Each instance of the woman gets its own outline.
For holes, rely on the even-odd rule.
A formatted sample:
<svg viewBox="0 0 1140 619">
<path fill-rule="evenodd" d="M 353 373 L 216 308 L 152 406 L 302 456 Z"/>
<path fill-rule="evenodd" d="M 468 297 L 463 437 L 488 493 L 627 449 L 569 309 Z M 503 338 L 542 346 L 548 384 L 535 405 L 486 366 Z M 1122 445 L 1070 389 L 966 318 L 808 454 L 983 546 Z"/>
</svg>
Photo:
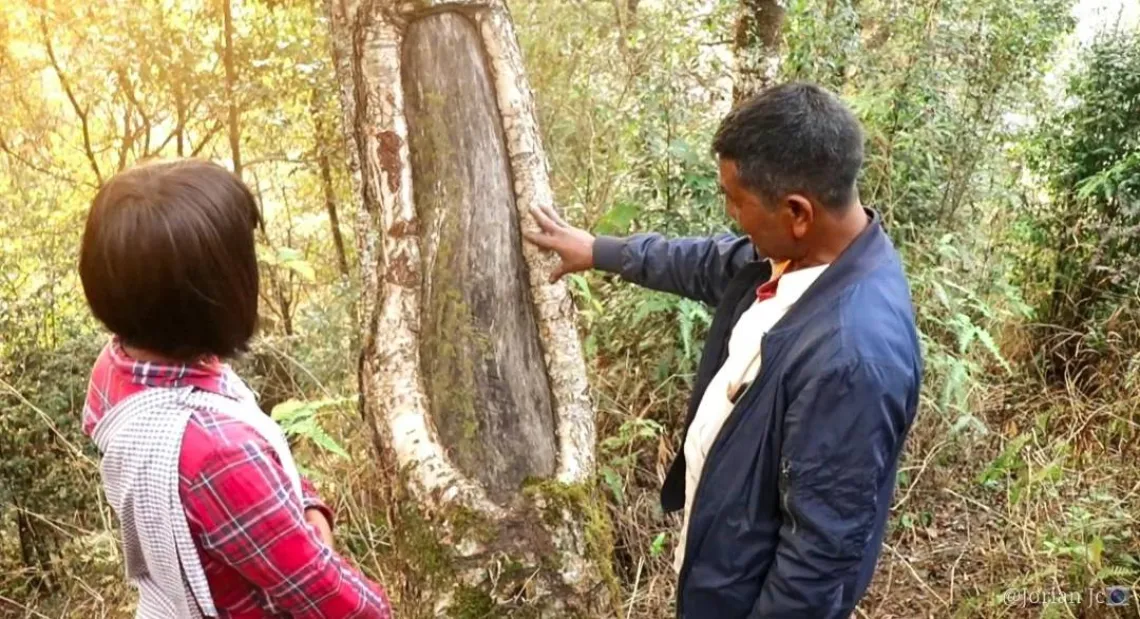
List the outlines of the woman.
<svg viewBox="0 0 1140 619">
<path fill-rule="evenodd" d="M 258 273 L 253 234 L 261 219 L 250 189 L 224 168 L 202 160 L 145 164 L 118 174 L 97 192 L 85 226 L 79 271 L 90 310 L 114 335 L 94 366 L 84 413 L 84 429 L 102 452 L 101 470 L 107 497 L 121 522 L 127 575 L 140 591 L 137 617 L 246 619 L 270 617 L 389 618 L 389 603 L 382 589 L 364 578 L 332 549 L 331 513 L 297 471 L 282 432 L 258 407 L 251 392 L 224 361 L 247 349 L 258 319 Z"/>
</svg>

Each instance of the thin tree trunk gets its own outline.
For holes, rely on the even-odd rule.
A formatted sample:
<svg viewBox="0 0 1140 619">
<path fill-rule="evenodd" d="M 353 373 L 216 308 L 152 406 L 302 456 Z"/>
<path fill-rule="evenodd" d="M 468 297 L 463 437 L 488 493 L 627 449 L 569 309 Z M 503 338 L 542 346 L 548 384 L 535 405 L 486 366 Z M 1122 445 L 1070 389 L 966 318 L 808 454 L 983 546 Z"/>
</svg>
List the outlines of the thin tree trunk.
<svg viewBox="0 0 1140 619">
<path fill-rule="evenodd" d="M 326 210 L 329 220 L 332 238 L 337 257 L 339 270 L 342 276 L 347 279 L 350 275 L 349 265 L 340 224 L 331 171 L 331 166 L 327 150 L 319 147 L 318 154 L 318 161 L 322 182 L 322 186 Z"/>
<path fill-rule="evenodd" d="M 564 285 L 545 283 L 552 259 L 521 243 L 521 228 L 533 225 L 528 210 L 553 202 L 530 92 L 510 17 L 501 0 L 403 3 L 392 0 L 328 0 L 355 189 L 361 202 L 357 236 L 363 281 L 360 308 L 363 335 L 360 371 L 363 416 L 373 426 L 381 468 L 391 479 L 394 530 L 399 532 L 392 557 L 409 582 L 398 594 L 408 615 L 432 617 L 473 610 L 476 616 L 613 616 L 617 597 L 610 530 L 593 484 L 593 415 L 570 298 Z"/>
<path fill-rule="evenodd" d="M 228 106 L 228 116 L 229 138 L 234 173 L 238 178 L 242 178 L 242 166 L 240 142 L 241 131 L 240 124 L 239 108 L 235 93 L 237 80 L 233 40 L 232 0 L 221 0 L 223 6 L 224 26 L 224 50 L 225 90 Z"/>
<path fill-rule="evenodd" d="M 175 129 L 176 137 L 176 153 L 179 158 L 183 157 L 185 153 L 185 142 L 186 106 L 184 100 L 182 86 L 179 84 L 175 86 L 176 108 L 176 125 Z"/>
<path fill-rule="evenodd" d="M 733 96 L 734 104 L 743 101 L 772 84 L 778 75 L 781 55 L 782 28 L 785 12 L 782 0 L 741 0 L 734 41 L 735 49 L 735 70 Z"/>
<path fill-rule="evenodd" d="M 328 129 L 322 115 L 323 99 L 319 89 L 314 89 L 311 106 L 311 113 L 314 123 L 316 155 L 321 178 L 323 195 L 326 210 L 330 225 L 330 230 L 337 258 L 339 270 L 342 276 L 347 279 L 350 274 L 337 205 L 328 150 L 334 137 Z"/>
</svg>

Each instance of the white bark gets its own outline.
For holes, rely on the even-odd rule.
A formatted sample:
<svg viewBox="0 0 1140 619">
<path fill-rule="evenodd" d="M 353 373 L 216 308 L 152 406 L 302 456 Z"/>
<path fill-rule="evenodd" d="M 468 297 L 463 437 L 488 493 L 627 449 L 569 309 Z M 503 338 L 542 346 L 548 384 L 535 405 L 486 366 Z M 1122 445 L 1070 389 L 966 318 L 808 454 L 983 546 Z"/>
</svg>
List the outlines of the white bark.
<svg viewBox="0 0 1140 619">
<path fill-rule="evenodd" d="M 332 1 L 336 43 L 348 56 L 352 74 L 345 86 L 351 93 L 344 108 L 353 114 L 352 140 L 360 175 L 360 190 L 365 199 L 358 223 L 362 273 L 361 315 L 365 332 L 361 370 L 361 386 L 368 418 L 380 426 L 375 429 L 394 451 L 397 465 L 409 474 L 412 493 L 424 503 L 459 501 L 471 508 L 496 516 L 499 509 L 487 499 L 481 488 L 459 473 L 448 460 L 428 417 L 424 390 L 419 374 L 418 342 L 421 274 L 423 266 L 415 232 L 418 226 L 413 196 L 400 70 L 400 31 L 382 2 Z M 354 39 L 344 40 L 345 33 L 353 33 Z M 378 203 L 368 205 L 369 195 Z M 338 57 L 338 68 L 346 61 Z"/>
<path fill-rule="evenodd" d="M 479 0 L 398 2 L 394 0 L 326 0 L 332 23 L 334 50 L 355 189 L 361 203 L 357 238 L 361 269 L 360 325 L 363 331 L 360 377 L 364 417 L 372 423 L 382 455 L 400 470 L 412 496 L 425 513 L 444 513 L 456 506 L 477 512 L 489 521 L 545 528 L 545 541 L 557 551 L 561 571 L 547 584 L 551 590 L 568 587 L 578 596 L 600 597 L 596 590 L 602 577 L 586 547 L 598 544 L 585 529 L 582 514 L 562 509 L 559 525 L 536 523 L 532 509 L 549 507 L 555 503 L 539 498 L 529 503 L 520 490 L 517 500 L 495 503 L 481 484 L 462 472 L 449 457 L 433 422 L 422 376 L 419 339 L 425 265 L 420 249 L 420 237 L 431 234 L 417 217 L 401 65 L 403 35 L 407 24 L 421 16 L 442 11 L 460 11 L 478 27 L 493 80 L 511 171 L 520 227 L 535 226 L 529 213 L 534 206 L 554 204 L 546 158 L 540 140 L 532 95 L 525 76 L 521 54 L 507 9 L 501 0 Z M 564 283 L 549 284 L 545 276 L 554 268 L 554 259 L 526 245 L 523 252 L 552 399 L 557 437 L 556 481 L 568 484 L 593 483 L 595 429 L 593 413 L 571 299 Z M 451 549 L 460 557 L 479 559 L 489 550 L 471 539 L 456 539 Z M 456 576 L 463 582 L 476 583 L 487 569 L 461 569 Z M 529 558 L 541 564 L 541 549 L 532 547 Z M 437 599 L 442 608 L 450 602 L 445 591 Z"/>
<path fill-rule="evenodd" d="M 575 328 L 572 302 L 564 283 L 550 284 L 546 276 L 556 265 L 555 259 L 526 244 L 524 249 L 554 401 L 559 439 L 559 482 L 574 483 L 587 481 L 593 473 L 595 432 L 593 412 L 588 396 L 588 387 L 580 342 Z M 537 228 L 530 214 L 531 208 L 554 204 L 547 164 L 537 125 L 532 93 L 525 77 L 520 49 L 507 12 L 496 2 L 498 9 L 478 15 L 484 43 L 496 80 L 496 92 L 510 156 L 520 221 L 524 229 Z"/>
<path fill-rule="evenodd" d="M 480 489 L 452 467 L 434 435 L 426 410 L 415 337 L 419 329 L 421 258 L 415 233 L 418 229 L 409 157 L 400 68 L 401 24 L 419 12 L 442 6 L 479 7 L 473 16 L 481 30 L 492 69 L 513 172 L 517 204 L 522 226 L 535 226 L 529 213 L 532 207 L 554 202 L 544 153 L 536 124 L 533 98 L 523 70 L 521 55 L 509 16 L 501 2 L 468 0 L 403 4 L 398 10 L 384 9 L 385 2 L 375 2 L 371 11 L 361 0 L 332 0 L 337 65 L 353 159 L 352 166 L 358 194 L 371 193 L 379 203 L 360 209 L 358 239 L 363 275 L 360 311 L 364 320 L 377 320 L 375 328 L 367 325 L 366 337 L 362 376 L 365 398 L 382 395 L 384 402 L 375 402 L 378 422 L 386 423 L 381 435 L 389 436 L 399 465 L 411 471 L 417 496 L 427 501 L 459 499 L 470 506 L 495 512 Z M 574 323 L 572 302 L 564 283 L 549 284 L 544 276 L 554 268 L 553 260 L 528 245 L 524 247 L 554 400 L 559 438 L 559 480 L 566 483 L 585 482 L 593 471 L 594 420 L 579 339 Z M 369 108 L 361 136 L 354 129 L 362 99 Z M 356 44 L 345 36 L 364 19 L 370 20 Z M 352 68 L 353 55 L 359 54 L 360 67 Z"/>
</svg>

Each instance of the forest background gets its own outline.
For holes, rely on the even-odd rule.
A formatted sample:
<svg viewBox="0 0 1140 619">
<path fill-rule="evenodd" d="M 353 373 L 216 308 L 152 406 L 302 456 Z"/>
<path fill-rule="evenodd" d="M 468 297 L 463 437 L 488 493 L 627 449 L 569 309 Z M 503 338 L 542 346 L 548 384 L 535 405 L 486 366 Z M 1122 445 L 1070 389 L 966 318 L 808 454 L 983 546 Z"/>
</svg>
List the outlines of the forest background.
<svg viewBox="0 0 1140 619">
<path fill-rule="evenodd" d="M 917 425 L 911 434 L 877 578 L 857 614 L 861 617 L 1140 617 L 1136 596 L 1120 609 L 1097 604 L 1093 591 L 1140 584 L 1140 60 L 1137 3 L 1058 0 L 786 0 L 774 39 L 738 37 L 740 14 L 766 2 L 727 0 L 517 0 L 510 3 L 538 110 L 558 205 L 568 220 L 602 234 L 652 230 L 674 235 L 706 234 L 727 229 L 708 141 L 732 100 L 734 58 L 760 50 L 777 59 L 776 80 L 809 79 L 835 90 L 856 110 L 867 131 L 867 164 L 860 183 L 863 200 L 881 211 L 910 274 L 928 370 Z M 97 186 L 132 162 L 151 156 L 207 156 L 238 171 L 260 199 L 268 224 L 258 243 L 263 272 L 261 337 L 239 367 L 296 441 L 301 462 L 339 513 L 338 543 L 365 571 L 388 587 L 399 609 L 402 577 L 391 556 L 390 509 L 378 491 L 371 439 L 356 410 L 356 209 L 343 141 L 327 19 L 319 3 L 285 0 L 95 2 L 11 0 L 0 6 L 0 601 L 0 617 L 128 617 L 133 596 L 123 583 L 112 515 L 99 495 L 97 456 L 78 423 L 90 365 L 106 337 L 85 311 L 75 257 L 85 211 Z M 697 303 L 633 288 L 598 274 L 571 278 L 599 428 L 597 485 L 614 528 L 613 561 L 623 617 L 667 617 L 674 592 L 670 559 L 678 521 L 660 514 L 656 494 L 671 459 L 710 311 Z"/>
</svg>

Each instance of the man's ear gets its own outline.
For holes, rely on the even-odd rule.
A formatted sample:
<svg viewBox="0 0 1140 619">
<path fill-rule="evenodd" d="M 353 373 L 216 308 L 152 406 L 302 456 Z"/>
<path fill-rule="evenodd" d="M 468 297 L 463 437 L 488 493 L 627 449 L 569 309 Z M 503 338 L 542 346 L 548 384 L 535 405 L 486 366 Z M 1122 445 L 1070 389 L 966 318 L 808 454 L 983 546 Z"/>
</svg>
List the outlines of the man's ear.
<svg viewBox="0 0 1140 619">
<path fill-rule="evenodd" d="M 790 222 L 792 233 L 796 239 L 802 238 L 807 232 L 814 220 L 816 213 L 816 209 L 813 203 L 807 197 L 800 194 L 789 194 L 784 199 L 784 203 Z"/>
</svg>

